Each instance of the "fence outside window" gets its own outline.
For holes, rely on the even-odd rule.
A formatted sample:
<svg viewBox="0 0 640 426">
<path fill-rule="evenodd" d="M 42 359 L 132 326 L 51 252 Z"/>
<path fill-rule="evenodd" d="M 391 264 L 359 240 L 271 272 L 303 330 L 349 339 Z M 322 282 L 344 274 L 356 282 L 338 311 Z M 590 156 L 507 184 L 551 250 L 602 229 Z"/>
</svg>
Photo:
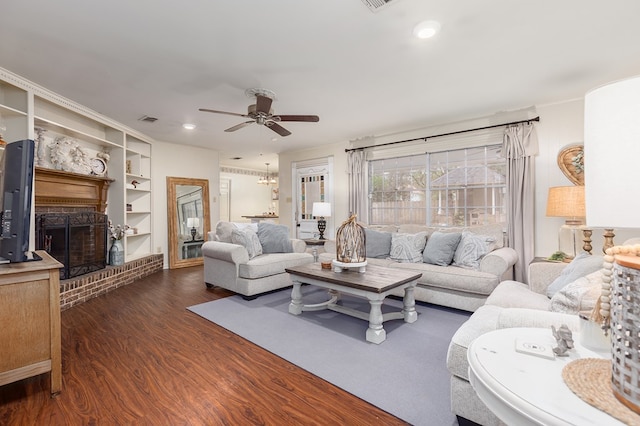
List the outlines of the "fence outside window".
<svg viewBox="0 0 640 426">
<path fill-rule="evenodd" d="M 500 156 L 501 145 L 486 146 L 375 160 L 369 161 L 369 223 L 374 224 L 425 224 L 431 226 L 465 226 L 495 223 L 506 223 L 506 160 Z"/>
</svg>

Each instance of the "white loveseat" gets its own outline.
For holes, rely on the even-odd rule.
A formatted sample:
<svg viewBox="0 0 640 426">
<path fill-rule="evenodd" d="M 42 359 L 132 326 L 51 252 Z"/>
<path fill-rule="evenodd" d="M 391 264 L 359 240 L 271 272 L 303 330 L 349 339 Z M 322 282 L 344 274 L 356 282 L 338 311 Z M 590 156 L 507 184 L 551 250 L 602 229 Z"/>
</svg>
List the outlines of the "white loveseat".
<svg viewBox="0 0 640 426">
<path fill-rule="evenodd" d="M 577 312 L 591 312 L 600 293 L 602 256 L 595 255 L 582 261 L 582 266 L 574 266 L 581 263 L 576 261 L 570 268 L 566 263 L 556 263 L 541 261 L 530 263 L 528 271 L 528 285 L 514 281 L 502 281 L 485 302 L 456 332 L 452 338 L 448 349 L 447 360 L 447 367 L 450 373 L 451 397 L 451 410 L 457 416 L 485 426 L 494 426 L 503 424 L 484 404 L 479 398 L 469 382 L 467 354 L 468 347 L 475 338 L 490 331 L 503 328 L 522 327 L 548 328 L 565 324 L 573 331 L 580 331 L 580 319 Z M 549 287 L 553 284 L 565 285 L 563 289 L 556 292 L 553 298 L 549 298 Z M 573 309 L 577 313 L 568 313 Z"/>
<path fill-rule="evenodd" d="M 367 263 L 375 265 L 403 269 L 410 269 L 422 273 L 414 293 L 416 300 L 468 311 L 473 311 L 482 306 L 487 298 L 501 281 L 513 278 L 513 267 L 518 259 L 517 253 L 512 248 L 504 247 L 502 225 L 491 225 L 460 228 L 437 228 L 418 225 L 400 225 L 398 226 L 372 226 L 365 227 Z M 480 251 L 475 256 L 471 265 L 456 266 L 453 257 L 465 251 L 464 241 L 478 239 L 473 237 L 482 237 L 485 252 Z M 434 258 L 426 255 L 432 252 L 436 241 L 443 241 L 442 244 L 449 244 L 444 240 L 457 233 L 460 237 L 460 241 L 448 249 L 454 249 L 447 260 L 437 259 L 440 264 L 428 263 Z M 336 248 L 335 241 L 325 243 L 325 253 L 320 254 L 320 261 L 329 261 L 336 258 Z M 416 244 L 416 247 L 402 247 L 400 236 L 421 237 L 410 240 L 410 244 Z M 443 254 L 435 247 L 436 258 Z M 402 292 L 398 292 L 396 296 L 402 296 Z M 463 239 L 463 235 L 470 237 Z"/>
<path fill-rule="evenodd" d="M 209 233 L 208 240 L 203 244 L 202 249 L 204 260 L 204 279 L 207 287 L 218 286 L 237 293 L 248 299 L 252 299 L 265 292 L 287 287 L 292 285 L 289 274 L 285 272 L 285 268 L 313 262 L 313 255 L 305 252 L 306 248 L 305 241 L 289 238 L 288 231 L 285 226 L 261 223 L 257 224 L 236 224 L 229 222 L 219 222 L 216 226 L 216 230 Z M 267 253 L 257 254 L 250 252 L 256 249 L 240 237 L 252 236 L 254 245 L 259 246 L 259 252 L 264 248 Z M 280 237 L 277 241 L 256 238 L 259 235 L 273 235 L 279 233 Z M 269 233 L 259 233 L 259 228 L 277 232 Z"/>
</svg>

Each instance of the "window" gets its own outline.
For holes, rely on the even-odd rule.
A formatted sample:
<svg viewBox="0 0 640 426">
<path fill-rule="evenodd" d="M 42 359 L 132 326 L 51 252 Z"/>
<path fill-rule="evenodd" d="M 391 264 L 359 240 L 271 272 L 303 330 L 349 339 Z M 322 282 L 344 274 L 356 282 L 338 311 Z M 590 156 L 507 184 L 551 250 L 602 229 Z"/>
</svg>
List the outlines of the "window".
<svg viewBox="0 0 640 426">
<path fill-rule="evenodd" d="M 369 161 L 369 215 L 371 224 L 400 224 L 404 223 L 425 224 L 432 226 L 463 226 L 506 222 L 506 160 L 499 155 L 500 145 L 470 148 Z"/>
</svg>

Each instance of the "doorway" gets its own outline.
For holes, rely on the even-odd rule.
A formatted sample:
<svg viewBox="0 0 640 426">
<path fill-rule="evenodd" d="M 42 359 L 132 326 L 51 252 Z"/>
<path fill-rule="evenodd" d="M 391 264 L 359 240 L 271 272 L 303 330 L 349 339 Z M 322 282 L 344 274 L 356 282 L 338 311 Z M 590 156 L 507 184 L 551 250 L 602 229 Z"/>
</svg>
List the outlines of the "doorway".
<svg viewBox="0 0 640 426">
<path fill-rule="evenodd" d="M 318 232 L 316 219 L 313 215 L 313 202 L 324 202 L 333 204 L 333 157 L 327 157 L 318 159 L 292 163 L 292 171 L 294 186 L 293 190 L 296 202 L 293 203 L 296 232 L 297 238 L 302 239 L 317 238 Z M 325 233 L 325 238 L 333 238 L 335 233 L 334 226 L 334 222 L 332 217 L 326 217 L 327 225 Z"/>
</svg>

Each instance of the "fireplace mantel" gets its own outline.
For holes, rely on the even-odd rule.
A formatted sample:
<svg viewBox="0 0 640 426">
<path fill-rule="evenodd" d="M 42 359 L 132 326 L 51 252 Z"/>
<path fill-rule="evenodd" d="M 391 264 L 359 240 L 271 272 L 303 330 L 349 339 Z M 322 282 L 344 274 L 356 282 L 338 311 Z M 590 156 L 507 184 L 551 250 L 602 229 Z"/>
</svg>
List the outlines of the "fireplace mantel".
<svg viewBox="0 0 640 426">
<path fill-rule="evenodd" d="M 58 170 L 35 167 L 35 207 L 83 207 L 90 208 L 99 213 L 106 213 L 108 186 L 115 180 L 110 178 L 90 175 L 86 175 Z"/>
</svg>

